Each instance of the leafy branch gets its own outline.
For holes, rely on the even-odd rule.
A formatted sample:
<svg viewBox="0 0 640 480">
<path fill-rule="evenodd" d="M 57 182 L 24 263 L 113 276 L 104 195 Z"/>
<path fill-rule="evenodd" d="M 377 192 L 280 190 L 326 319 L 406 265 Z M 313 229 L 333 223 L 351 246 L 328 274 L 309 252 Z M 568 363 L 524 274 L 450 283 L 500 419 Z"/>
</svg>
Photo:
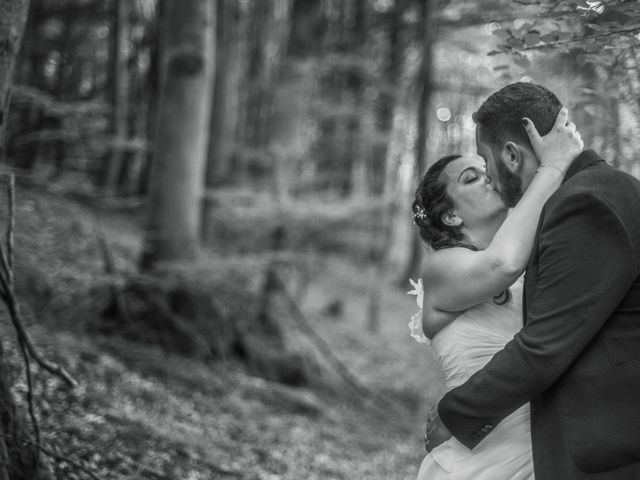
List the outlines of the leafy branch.
<svg viewBox="0 0 640 480">
<path fill-rule="evenodd" d="M 539 50 L 567 44 L 579 42 L 616 35 L 620 35 L 638 32 L 640 32 L 640 26 L 630 28 L 615 30 L 597 34 L 587 35 L 579 37 L 574 37 L 567 40 L 560 40 L 544 43 L 545 44 L 527 46 L 519 49 L 520 52 L 534 50 Z"/>
</svg>

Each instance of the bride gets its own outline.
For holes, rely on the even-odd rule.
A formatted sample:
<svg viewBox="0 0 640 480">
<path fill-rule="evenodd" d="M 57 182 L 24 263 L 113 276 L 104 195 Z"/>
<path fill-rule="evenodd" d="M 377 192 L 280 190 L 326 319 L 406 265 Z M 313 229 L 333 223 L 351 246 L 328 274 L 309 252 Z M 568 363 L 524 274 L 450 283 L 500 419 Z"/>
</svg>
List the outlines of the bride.
<svg viewBox="0 0 640 480">
<path fill-rule="evenodd" d="M 550 133 L 541 138 L 530 119 L 523 119 L 523 124 L 541 166 L 519 203 L 509 212 L 486 173 L 484 161 L 480 158 L 455 155 L 440 158 L 424 175 L 416 192 L 412 212 L 421 237 L 430 247 L 423 269 L 422 330 L 432 341 L 431 345 L 443 369 L 447 391 L 461 384 L 482 367 L 522 328 L 522 275 L 531 251 L 540 214 L 546 201 L 562 183 L 566 171 L 572 161 L 582 151 L 583 143 L 572 122 L 567 122 L 568 111 L 562 108 Z M 471 451 L 453 437 L 430 451 L 421 464 L 417 480 L 521 480 L 534 478 L 531 450 L 528 405 L 524 405 L 503 421 Z M 429 450 L 429 439 L 425 438 L 426 445 Z"/>
</svg>

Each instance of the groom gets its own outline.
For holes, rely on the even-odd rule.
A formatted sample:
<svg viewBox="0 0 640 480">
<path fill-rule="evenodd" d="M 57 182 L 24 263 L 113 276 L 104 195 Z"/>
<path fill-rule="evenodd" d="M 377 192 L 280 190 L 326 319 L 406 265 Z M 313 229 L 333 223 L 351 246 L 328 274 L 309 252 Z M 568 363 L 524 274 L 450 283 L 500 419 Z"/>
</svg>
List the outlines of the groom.
<svg viewBox="0 0 640 480">
<path fill-rule="evenodd" d="M 437 413 L 428 426 L 428 436 L 444 431 L 445 435 L 430 441 L 430 449 L 447 438 L 450 432 L 471 450 L 504 418 L 527 402 L 531 402 L 531 427 L 535 480 L 597 480 L 640 479 L 640 181 L 609 166 L 593 150 L 584 150 L 566 172 L 564 183 L 545 205 L 526 272 L 524 290 L 524 327 L 487 365 L 464 384 L 448 392 L 438 404 Z M 489 175 L 494 179 L 505 203 L 514 205 L 529 185 L 539 165 L 521 122 L 523 117 L 531 119 L 542 136 L 550 131 L 561 106 L 557 97 L 544 87 L 529 83 L 516 83 L 507 86 L 490 96 L 474 115 L 478 153 L 485 158 Z"/>
</svg>

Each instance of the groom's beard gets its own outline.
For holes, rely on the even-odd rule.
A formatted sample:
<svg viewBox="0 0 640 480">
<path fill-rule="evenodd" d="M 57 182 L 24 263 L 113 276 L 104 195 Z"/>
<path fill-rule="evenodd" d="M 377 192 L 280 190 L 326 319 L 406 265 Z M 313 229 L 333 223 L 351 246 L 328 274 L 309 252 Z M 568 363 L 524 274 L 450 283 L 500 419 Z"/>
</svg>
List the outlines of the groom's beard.
<svg viewBox="0 0 640 480">
<path fill-rule="evenodd" d="M 514 207 L 522 196 L 522 182 L 520 177 L 510 171 L 503 162 L 498 159 L 497 163 L 497 171 L 499 179 L 500 189 L 499 194 L 504 204 L 508 207 Z"/>
</svg>

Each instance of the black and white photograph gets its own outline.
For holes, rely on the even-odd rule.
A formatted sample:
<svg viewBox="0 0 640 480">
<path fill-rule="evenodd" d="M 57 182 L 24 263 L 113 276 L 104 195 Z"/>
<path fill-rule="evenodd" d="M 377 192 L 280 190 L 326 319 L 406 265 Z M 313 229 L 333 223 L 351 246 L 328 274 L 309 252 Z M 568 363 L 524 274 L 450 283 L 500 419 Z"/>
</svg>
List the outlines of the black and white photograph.
<svg viewBox="0 0 640 480">
<path fill-rule="evenodd" d="M 636 0 L 0 0 L 0 480 L 640 480 L 640 2 Z"/>
</svg>

